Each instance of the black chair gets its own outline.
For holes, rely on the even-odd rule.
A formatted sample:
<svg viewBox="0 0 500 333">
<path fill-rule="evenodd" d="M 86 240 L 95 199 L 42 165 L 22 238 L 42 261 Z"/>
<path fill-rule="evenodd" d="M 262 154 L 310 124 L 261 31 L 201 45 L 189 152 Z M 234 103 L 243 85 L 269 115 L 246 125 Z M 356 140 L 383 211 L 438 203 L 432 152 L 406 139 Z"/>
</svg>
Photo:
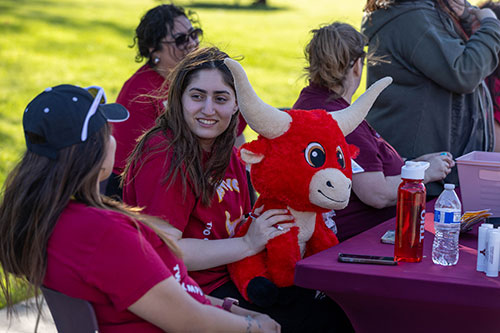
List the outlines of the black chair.
<svg viewBox="0 0 500 333">
<path fill-rule="evenodd" d="M 56 291 L 42 286 L 41 290 L 49 308 L 55 323 L 58 332 L 65 333 L 98 333 L 99 331 L 97 321 L 93 307 L 89 302 L 81 299 L 71 297 Z"/>
</svg>

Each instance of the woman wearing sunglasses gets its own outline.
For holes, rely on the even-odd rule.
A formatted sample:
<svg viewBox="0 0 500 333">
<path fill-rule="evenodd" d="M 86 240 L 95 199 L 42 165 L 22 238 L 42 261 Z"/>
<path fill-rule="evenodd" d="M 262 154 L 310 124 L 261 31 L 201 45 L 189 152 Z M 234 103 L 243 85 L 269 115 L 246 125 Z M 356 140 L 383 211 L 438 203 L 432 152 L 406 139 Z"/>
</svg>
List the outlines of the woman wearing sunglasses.
<svg viewBox="0 0 500 333">
<path fill-rule="evenodd" d="M 192 23 L 196 23 L 192 15 L 187 15 L 183 8 L 165 4 L 150 9 L 142 18 L 136 29 L 136 34 L 134 41 L 137 45 L 138 49 L 136 61 L 140 62 L 145 58 L 147 63 L 142 66 L 126 81 L 119 94 L 117 101 L 128 109 L 130 113 L 130 120 L 113 126 L 113 134 L 116 138 L 117 144 L 116 157 L 112 175 L 109 180 L 106 191 L 106 195 L 116 195 L 121 199 L 121 191 L 119 187 L 119 176 L 123 171 L 128 156 L 134 148 L 137 138 L 146 130 L 152 127 L 156 119 L 164 110 L 165 99 L 160 97 L 167 95 L 169 85 L 166 79 L 172 68 L 190 52 L 198 47 L 202 32 L 200 28 L 193 27 Z"/>
<path fill-rule="evenodd" d="M 168 235 L 159 232 L 152 226 L 156 218 L 139 214 L 137 209 L 133 209 L 99 194 L 98 183 L 110 175 L 114 160 L 115 140 L 106 121 L 124 121 L 129 115 L 120 104 L 100 104 L 104 97 L 102 89 L 94 87 L 88 91 L 72 85 L 62 85 L 47 89 L 30 102 L 24 111 L 23 124 L 27 149 L 21 161 L 8 176 L 0 204 L 0 255 L 2 290 L 11 307 L 12 275 L 30 281 L 31 289 L 26 291 L 29 297 L 42 285 L 73 297 L 84 299 L 90 302 L 95 310 L 100 332 L 178 332 L 182 331 L 211 332 L 279 332 L 280 326 L 266 315 L 242 309 L 229 302 L 205 296 L 195 281 L 189 277 L 178 248 Z"/>
</svg>

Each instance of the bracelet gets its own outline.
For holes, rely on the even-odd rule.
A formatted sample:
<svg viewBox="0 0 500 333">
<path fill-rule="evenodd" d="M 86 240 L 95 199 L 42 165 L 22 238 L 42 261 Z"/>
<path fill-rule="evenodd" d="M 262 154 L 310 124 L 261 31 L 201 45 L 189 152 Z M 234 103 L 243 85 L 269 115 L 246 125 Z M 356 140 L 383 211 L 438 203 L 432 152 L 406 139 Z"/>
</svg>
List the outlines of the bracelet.
<svg viewBox="0 0 500 333">
<path fill-rule="evenodd" d="M 237 299 L 229 297 L 225 297 L 223 300 L 222 308 L 227 311 L 230 312 L 231 312 L 231 308 L 233 304 L 235 305 L 239 305 L 239 301 Z"/>
<path fill-rule="evenodd" d="M 251 218 L 254 220 L 258 218 L 260 216 L 255 215 L 252 211 L 250 212 L 249 213 L 244 215 L 245 220 L 246 219 L 250 217 Z"/>
</svg>

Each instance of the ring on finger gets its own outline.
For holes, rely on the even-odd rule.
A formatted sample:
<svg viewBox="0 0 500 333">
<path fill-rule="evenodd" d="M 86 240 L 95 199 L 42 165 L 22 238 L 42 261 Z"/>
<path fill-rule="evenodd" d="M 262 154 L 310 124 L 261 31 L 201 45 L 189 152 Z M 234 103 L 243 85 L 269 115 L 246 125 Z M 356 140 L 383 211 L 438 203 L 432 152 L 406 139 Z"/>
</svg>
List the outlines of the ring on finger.
<svg viewBox="0 0 500 333">
<path fill-rule="evenodd" d="M 252 218 L 253 219 L 257 219 L 258 217 L 254 212 L 250 212 L 249 214 L 248 212 L 248 216 Z"/>
</svg>

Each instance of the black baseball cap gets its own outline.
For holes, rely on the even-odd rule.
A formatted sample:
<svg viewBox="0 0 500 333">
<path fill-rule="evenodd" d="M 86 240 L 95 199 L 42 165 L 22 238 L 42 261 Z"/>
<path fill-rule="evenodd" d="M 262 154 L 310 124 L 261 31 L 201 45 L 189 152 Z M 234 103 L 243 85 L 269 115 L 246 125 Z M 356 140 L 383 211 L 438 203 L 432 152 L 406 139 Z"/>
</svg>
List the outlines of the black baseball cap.
<svg viewBox="0 0 500 333">
<path fill-rule="evenodd" d="M 23 117 L 23 124 L 27 149 L 37 154 L 56 160 L 60 149 L 82 142 L 100 129 L 107 122 L 121 122 L 128 119 L 129 114 L 125 107 L 116 103 L 106 105 L 106 97 L 103 89 L 96 86 L 84 88 L 66 84 L 47 88 L 30 102 L 25 109 Z"/>
</svg>

